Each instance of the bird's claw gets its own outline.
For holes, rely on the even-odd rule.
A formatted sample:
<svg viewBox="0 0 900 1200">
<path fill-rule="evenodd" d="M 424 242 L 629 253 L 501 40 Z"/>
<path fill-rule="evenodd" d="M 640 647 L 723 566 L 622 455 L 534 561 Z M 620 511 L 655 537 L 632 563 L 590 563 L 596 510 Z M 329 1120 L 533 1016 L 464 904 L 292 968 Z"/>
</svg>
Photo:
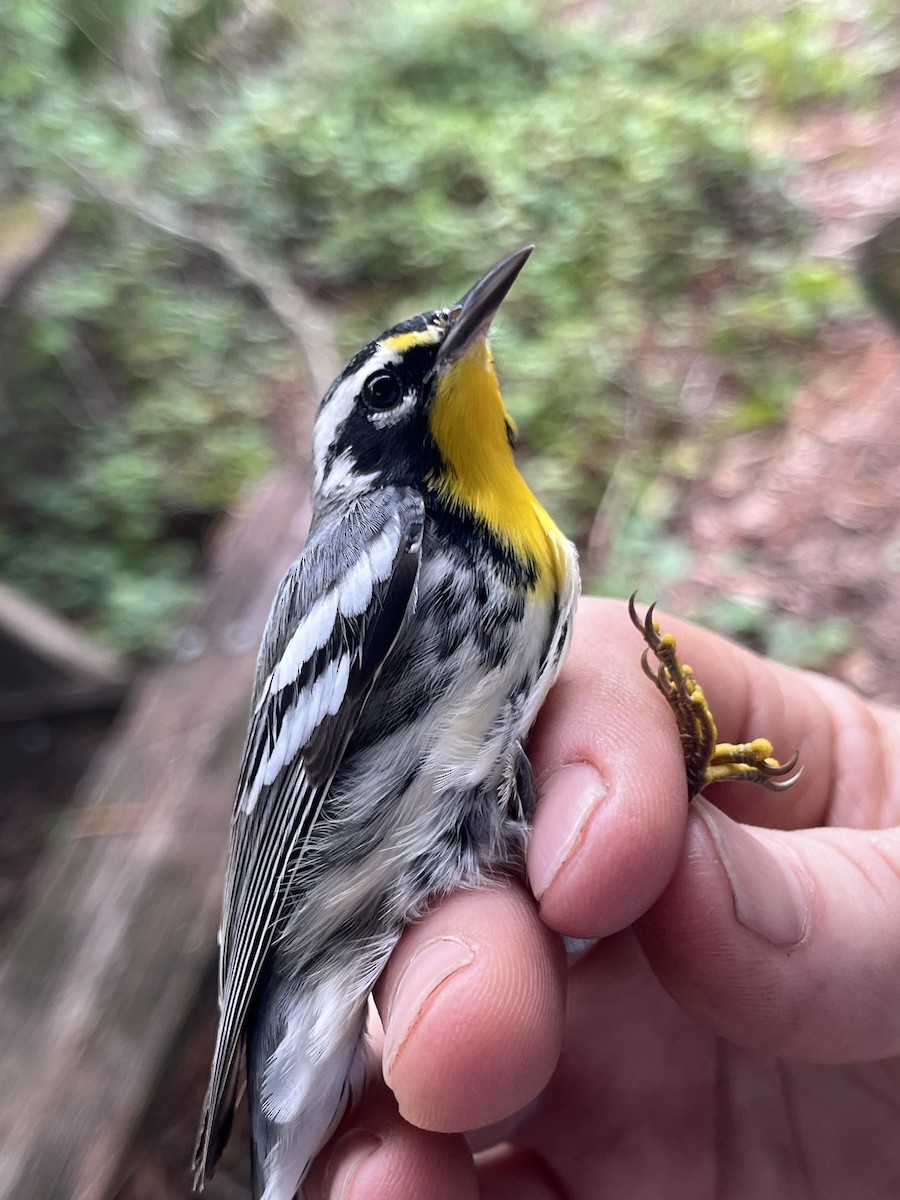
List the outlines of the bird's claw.
<svg viewBox="0 0 900 1200">
<path fill-rule="evenodd" d="M 661 632 L 654 617 L 655 603 L 649 606 L 643 618 L 637 614 L 634 593 L 628 603 L 630 618 L 648 645 L 641 658 L 642 670 L 654 683 L 672 709 L 677 723 L 684 753 L 689 799 L 693 799 L 712 783 L 731 781 L 753 782 L 771 791 L 785 791 L 797 783 L 803 769 L 795 770 L 799 756 L 797 752 L 784 764 L 774 757 L 772 743 L 763 737 L 741 744 L 719 743 L 714 719 L 704 693 L 691 668 L 679 659 L 674 635 Z M 651 653 L 659 665 L 654 669 L 650 661 Z"/>
</svg>

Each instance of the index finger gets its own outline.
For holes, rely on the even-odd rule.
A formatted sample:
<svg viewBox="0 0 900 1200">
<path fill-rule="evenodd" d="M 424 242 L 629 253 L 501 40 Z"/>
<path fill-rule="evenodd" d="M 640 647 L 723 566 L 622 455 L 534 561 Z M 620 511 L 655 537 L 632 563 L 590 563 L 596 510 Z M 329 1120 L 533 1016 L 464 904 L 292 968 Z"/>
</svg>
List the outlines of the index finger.
<svg viewBox="0 0 900 1200">
<path fill-rule="evenodd" d="M 656 899 L 672 874 L 682 844 L 688 811 L 683 755 L 672 712 L 641 670 L 642 643 L 622 602 L 584 598 L 579 606 L 572 646 L 559 680 L 544 707 L 528 745 L 540 793 L 528 858 L 530 883 L 541 904 L 541 916 L 552 928 L 576 936 L 605 936 L 632 923 Z M 784 759 L 798 749 L 804 774 L 791 792 L 774 795 L 754 786 L 718 787 L 713 798 L 738 820 L 782 828 L 804 828 L 839 819 L 862 825 L 875 818 L 874 810 L 865 811 L 866 798 L 884 794 L 884 779 L 878 752 L 879 730 L 872 709 L 840 685 L 771 663 L 714 634 L 663 616 L 662 627 L 676 634 L 680 652 L 696 671 L 717 721 L 720 740 L 741 741 L 757 736 L 769 736 Z"/>
</svg>

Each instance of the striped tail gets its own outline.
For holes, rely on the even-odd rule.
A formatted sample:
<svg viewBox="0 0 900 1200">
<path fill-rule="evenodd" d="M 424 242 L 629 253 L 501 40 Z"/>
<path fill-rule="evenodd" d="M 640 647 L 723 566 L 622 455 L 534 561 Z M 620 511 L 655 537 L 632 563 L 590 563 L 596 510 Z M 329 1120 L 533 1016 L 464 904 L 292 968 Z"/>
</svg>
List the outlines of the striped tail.
<svg viewBox="0 0 900 1200">
<path fill-rule="evenodd" d="M 326 980 L 298 982 L 296 975 L 285 978 L 270 971 L 248 1026 L 247 1079 L 250 1110 L 254 1200 L 292 1200 L 317 1153 L 329 1139 L 352 1099 L 361 1092 L 366 1062 L 364 1035 L 368 995 L 348 1006 L 348 995 L 357 990 L 342 972 Z"/>
</svg>

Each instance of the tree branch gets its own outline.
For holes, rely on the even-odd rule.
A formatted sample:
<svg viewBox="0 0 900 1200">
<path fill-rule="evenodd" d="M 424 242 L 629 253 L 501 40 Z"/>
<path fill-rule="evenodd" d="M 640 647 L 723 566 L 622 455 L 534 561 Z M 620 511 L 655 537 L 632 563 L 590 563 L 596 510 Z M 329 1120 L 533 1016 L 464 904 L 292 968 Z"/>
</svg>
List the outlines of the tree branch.
<svg viewBox="0 0 900 1200">
<path fill-rule="evenodd" d="M 331 338 L 330 321 L 320 305 L 315 302 L 276 264 L 262 257 L 227 223 L 217 218 L 201 217 L 162 197 L 141 194 L 127 185 L 98 179 L 71 160 L 66 160 L 68 165 L 96 196 L 177 239 L 199 246 L 217 258 L 234 274 L 255 290 L 298 345 L 312 388 L 316 395 L 323 395 L 339 369 Z"/>
</svg>

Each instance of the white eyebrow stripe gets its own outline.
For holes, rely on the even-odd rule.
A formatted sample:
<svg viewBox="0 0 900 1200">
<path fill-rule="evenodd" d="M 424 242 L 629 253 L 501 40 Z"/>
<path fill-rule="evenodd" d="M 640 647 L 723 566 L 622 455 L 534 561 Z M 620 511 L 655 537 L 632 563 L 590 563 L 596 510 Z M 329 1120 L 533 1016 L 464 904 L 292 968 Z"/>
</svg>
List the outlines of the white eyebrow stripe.
<svg viewBox="0 0 900 1200">
<path fill-rule="evenodd" d="M 399 351 L 379 342 L 376 349 L 354 373 L 345 379 L 323 400 L 316 419 L 313 440 L 313 461 L 315 465 L 315 489 L 320 490 L 325 480 L 325 468 L 330 450 L 337 440 L 340 429 L 352 414 L 363 382 L 374 371 L 399 363 L 402 357 Z"/>
<path fill-rule="evenodd" d="M 356 486 L 355 465 L 351 457 L 349 467 L 343 463 L 344 455 L 332 459 L 342 428 L 353 414 L 364 380 L 377 371 L 402 362 L 405 353 L 415 347 L 424 347 L 437 344 L 442 337 L 442 325 L 433 323 L 423 328 L 387 335 L 375 343 L 369 355 L 350 376 L 334 384 L 323 400 L 316 419 L 313 438 L 314 489 L 318 494 L 343 492 L 350 481 L 354 484 L 352 491 L 357 493 L 364 489 Z M 418 397 L 416 389 L 411 389 L 405 393 L 403 401 L 396 409 L 380 413 L 372 413 L 370 418 L 375 428 L 383 428 L 403 419 L 416 404 Z"/>
</svg>

